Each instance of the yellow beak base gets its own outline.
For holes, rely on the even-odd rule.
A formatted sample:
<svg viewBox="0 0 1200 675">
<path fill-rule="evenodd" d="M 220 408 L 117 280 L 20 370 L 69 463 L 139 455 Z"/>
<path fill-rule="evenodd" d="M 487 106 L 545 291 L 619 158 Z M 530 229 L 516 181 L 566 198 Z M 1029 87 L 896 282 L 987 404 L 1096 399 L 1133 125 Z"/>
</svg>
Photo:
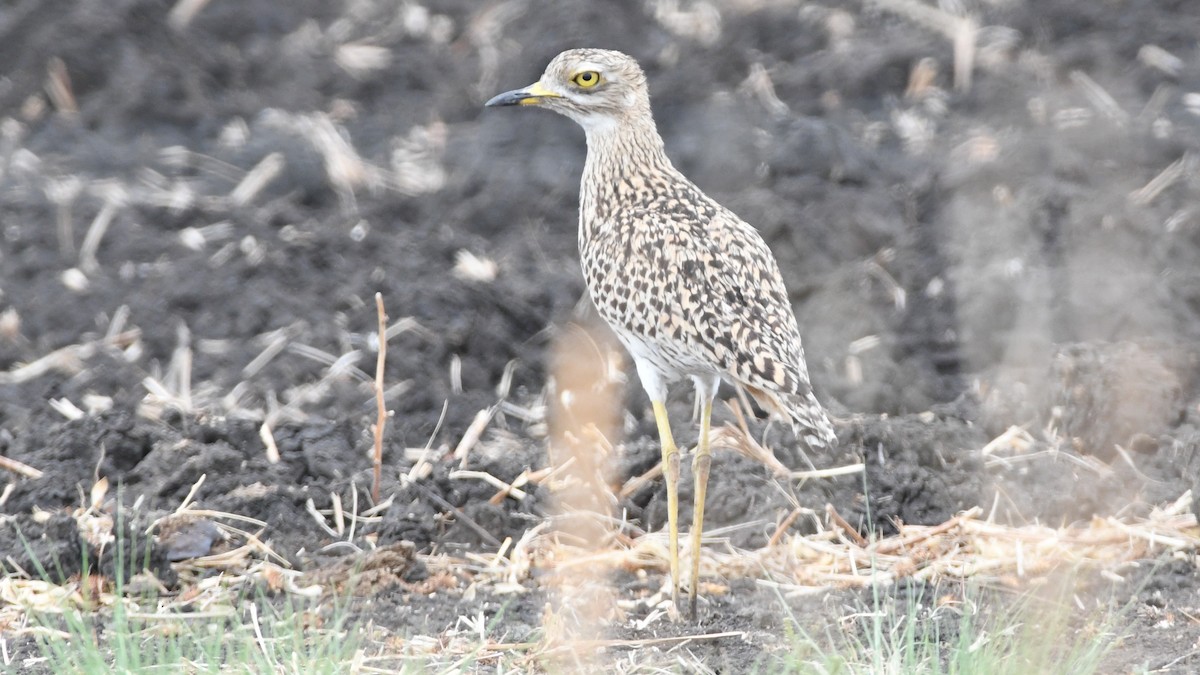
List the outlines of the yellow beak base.
<svg viewBox="0 0 1200 675">
<path fill-rule="evenodd" d="M 546 98 L 560 98 L 561 95 L 547 88 L 539 81 L 525 88 L 511 91 L 500 94 L 486 102 L 485 107 L 495 107 L 517 105 L 538 105 Z"/>
</svg>

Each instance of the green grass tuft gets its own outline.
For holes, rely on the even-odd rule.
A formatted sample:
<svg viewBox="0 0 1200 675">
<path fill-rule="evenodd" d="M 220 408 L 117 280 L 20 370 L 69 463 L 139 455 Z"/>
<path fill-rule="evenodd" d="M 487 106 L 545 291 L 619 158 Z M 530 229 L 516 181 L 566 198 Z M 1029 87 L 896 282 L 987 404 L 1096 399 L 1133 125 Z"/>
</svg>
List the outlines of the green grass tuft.
<svg viewBox="0 0 1200 675">
<path fill-rule="evenodd" d="M 343 673 L 366 644 L 363 627 L 349 625 L 348 603 L 342 602 L 325 611 L 317 601 L 288 597 L 271 599 L 260 589 L 252 595 L 226 588 L 202 603 L 179 603 L 176 598 L 134 592 L 129 581 L 146 568 L 150 555 L 151 540 L 125 542 L 135 529 L 126 529 L 121 508 L 117 510 L 116 541 L 108 547 L 113 559 L 113 578 L 106 579 L 84 545 L 78 581 L 79 592 L 63 606 L 29 613 L 44 667 L 55 673 L 142 672 L 235 673 Z M 62 580 L 62 573 L 50 574 L 41 561 L 33 560 L 38 574 L 48 581 Z M 96 595 L 100 587 L 111 591 L 101 603 Z"/>
<path fill-rule="evenodd" d="M 944 604 L 918 593 L 907 600 L 883 597 L 882 591 L 873 592 L 871 600 L 841 623 L 828 625 L 818 637 L 807 632 L 793 614 L 791 621 L 792 650 L 778 663 L 778 672 L 850 675 L 1022 675 L 1029 673 L 1054 673 L 1064 675 L 1089 675 L 1099 672 L 1101 662 L 1129 624 L 1131 607 L 1103 601 L 1095 610 L 1082 611 L 1070 593 L 1073 583 L 1061 583 L 1030 591 L 1015 599 L 968 585 L 959 601 Z"/>
<path fill-rule="evenodd" d="M 60 614 L 33 614 L 32 623 L 50 630 L 39 632 L 38 643 L 47 667 L 55 673 L 130 672 L 167 672 L 176 671 L 208 673 L 341 673 L 354 659 L 363 641 L 358 631 L 348 630 L 342 621 L 334 621 L 332 627 L 311 628 L 309 616 L 303 609 L 288 604 L 279 610 L 257 598 L 240 603 L 238 609 L 221 618 L 189 619 L 185 612 L 149 616 L 130 610 L 125 602 L 118 601 L 109 609 L 88 614 L 72 608 Z"/>
</svg>

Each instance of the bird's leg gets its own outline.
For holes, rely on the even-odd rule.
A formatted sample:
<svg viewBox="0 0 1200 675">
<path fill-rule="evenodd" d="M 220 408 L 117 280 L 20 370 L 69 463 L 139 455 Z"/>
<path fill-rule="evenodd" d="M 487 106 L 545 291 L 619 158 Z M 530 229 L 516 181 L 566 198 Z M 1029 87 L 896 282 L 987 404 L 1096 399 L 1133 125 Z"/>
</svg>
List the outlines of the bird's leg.
<svg viewBox="0 0 1200 675">
<path fill-rule="evenodd" d="M 680 471 L 680 458 L 678 449 L 674 442 L 665 405 L 662 401 L 652 401 L 662 448 L 662 467 L 667 489 L 668 498 L 669 548 L 671 583 L 672 587 L 672 600 L 678 608 L 680 579 L 678 553 L 678 483 Z"/>
<path fill-rule="evenodd" d="M 711 462 L 711 450 L 709 442 L 709 433 L 713 401 L 711 396 L 704 399 L 702 407 L 700 436 L 693 460 L 693 472 L 695 489 L 694 500 L 694 508 L 691 533 L 691 583 L 689 600 L 691 620 L 695 621 L 697 614 L 697 598 L 699 582 L 699 570 L 705 501 Z"/>
</svg>

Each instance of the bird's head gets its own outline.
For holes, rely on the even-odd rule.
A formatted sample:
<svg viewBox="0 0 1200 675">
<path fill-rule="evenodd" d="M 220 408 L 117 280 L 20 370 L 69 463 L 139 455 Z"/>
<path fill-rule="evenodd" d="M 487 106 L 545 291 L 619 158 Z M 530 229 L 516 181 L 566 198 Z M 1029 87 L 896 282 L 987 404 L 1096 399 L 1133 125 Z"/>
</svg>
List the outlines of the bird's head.
<svg viewBox="0 0 1200 675">
<path fill-rule="evenodd" d="M 649 118 L 650 113 L 646 79 L 642 69 L 633 58 L 621 52 L 595 49 L 573 49 L 561 53 L 551 61 L 538 81 L 529 86 L 497 95 L 485 104 L 489 107 L 518 105 L 543 107 L 572 118 L 588 131 L 610 128 L 630 120 Z"/>
</svg>

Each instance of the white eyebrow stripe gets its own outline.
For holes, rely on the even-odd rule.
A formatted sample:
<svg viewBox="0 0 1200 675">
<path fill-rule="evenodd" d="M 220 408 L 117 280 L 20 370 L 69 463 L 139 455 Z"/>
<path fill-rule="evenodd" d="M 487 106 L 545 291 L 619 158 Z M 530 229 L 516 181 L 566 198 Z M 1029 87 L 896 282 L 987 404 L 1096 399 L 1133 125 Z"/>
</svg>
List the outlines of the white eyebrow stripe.
<svg viewBox="0 0 1200 675">
<path fill-rule="evenodd" d="M 591 71 L 603 72 L 604 68 L 598 64 L 593 62 L 581 62 L 572 72 L 572 77 L 582 72 Z"/>
</svg>

